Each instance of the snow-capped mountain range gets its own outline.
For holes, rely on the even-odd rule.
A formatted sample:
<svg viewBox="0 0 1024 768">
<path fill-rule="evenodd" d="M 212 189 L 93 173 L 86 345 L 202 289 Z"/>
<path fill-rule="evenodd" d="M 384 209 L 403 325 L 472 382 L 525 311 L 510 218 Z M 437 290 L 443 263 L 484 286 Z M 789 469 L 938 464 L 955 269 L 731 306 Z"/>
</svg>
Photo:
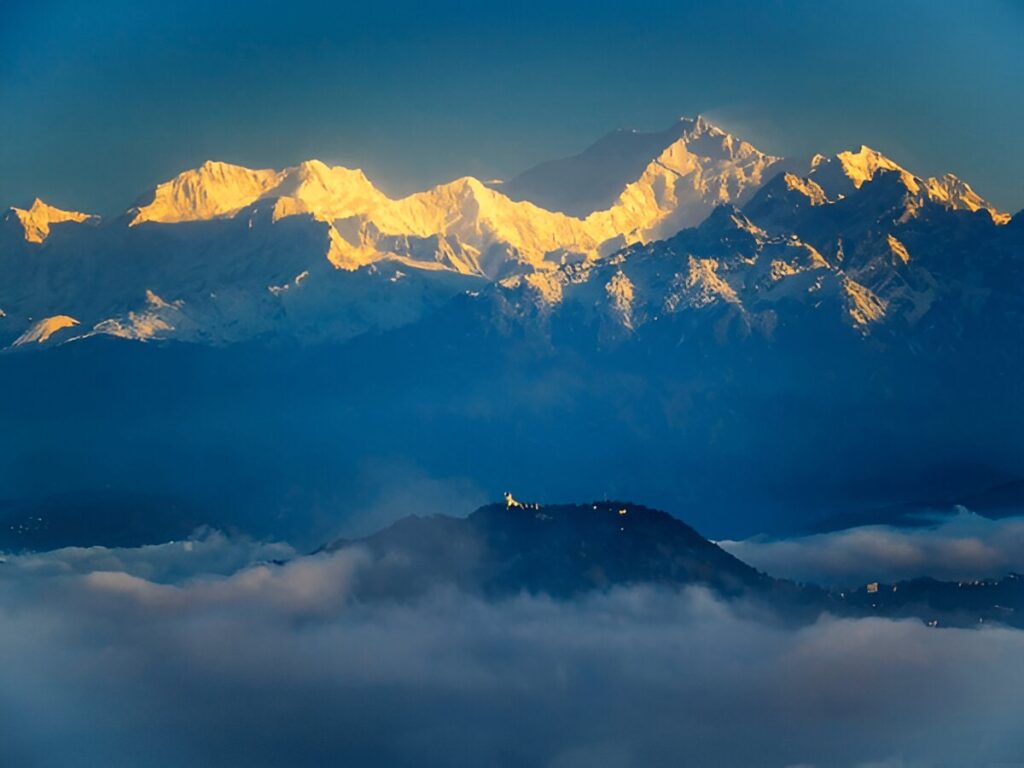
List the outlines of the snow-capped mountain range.
<svg viewBox="0 0 1024 768">
<path fill-rule="evenodd" d="M 44 495 L 105 489 L 159 494 L 234 516 L 227 522 L 268 534 L 312 529 L 322 511 L 374 509 L 378 487 L 396 488 L 397 476 L 457 477 L 493 495 L 512 484 L 537 498 L 640 497 L 679 511 L 705 528 L 739 535 L 819 515 L 966 496 L 1024 476 L 1019 437 L 1024 427 L 1024 216 L 1001 213 L 956 177 L 921 178 L 870 148 L 788 161 L 771 157 L 700 119 L 684 119 L 661 133 L 614 132 L 578 156 L 540 166 L 503 184 L 463 179 L 400 199 L 389 198 L 358 171 L 309 162 L 277 172 L 209 162 L 158 186 L 121 215 L 106 220 L 36 204 L 9 212 L 0 223 L 0 357 L 0 420 L 18 439 L 0 445 L 0 483 L 9 497 L 51 508 Z"/>
<path fill-rule="evenodd" d="M 801 160 L 772 157 L 701 118 L 683 118 L 663 132 L 614 131 L 575 157 L 543 164 L 503 184 L 466 177 L 396 200 L 385 195 L 359 170 L 328 166 L 314 159 L 283 170 L 257 170 L 211 161 L 159 185 L 119 217 L 109 220 L 36 202 L 7 212 L 0 236 L 0 345 L 35 348 L 104 333 L 139 340 L 170 339 L 218 344 L 270 336 L 309 342 L 339 340 L 416 321 L 462 293 L 479 294 L 507 317 L 548 316 L 569 302 L 600 316 L 608 339 L 625 337 L 662 316 L 726 311 L 741 331 L 770 333 L 780 321 L 780 306 L 799 305 L 827 312 L 864 337 L 891 323 L 919 324 L 944 297 L 979 308 L 1006 286 L 1006 268 L 1020 252 L 1020 220 L 998 211 L 955 176 L 922 179 L 870 148 Z M 959 254 L 968 240 L 989 255 Z"/>
</svg>

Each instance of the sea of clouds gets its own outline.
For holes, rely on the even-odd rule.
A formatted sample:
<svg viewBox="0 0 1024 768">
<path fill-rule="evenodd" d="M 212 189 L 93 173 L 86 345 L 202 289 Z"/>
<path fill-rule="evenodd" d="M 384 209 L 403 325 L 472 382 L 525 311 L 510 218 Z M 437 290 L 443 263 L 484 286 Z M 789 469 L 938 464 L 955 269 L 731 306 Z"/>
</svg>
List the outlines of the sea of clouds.
<svg viewBox="0 0 1024 768">
<path fill-rule="evenodd" d="M 380 591 L 382 564 L 358 548 L 301 558 L 289 547 L 206 532 L 189 541 L 127 550 L 77 549 L 5 558 L 0 571 L 0 766 L 318 766 L 322 765 L 511 766 L 967 766 L 1024 764 L 1024 632 L 1007 629 L 931 629 L 916 621 L 824 618 L 804 626 L 787 625 L 752 605 L 723 602 L 705 590 L 622 589 L 563 604 L 539 595 L 492 602 L 441 588 L 412 599 Z M 359 583 L 377 578 L 373 600 L 360 598 Z M 916 543 L 921 532 L 892 532 Z"/>
<path fill-rule="evenodd" d="M 776 577 L 813 582 L 832 587 L 850 587 L 873 581 L 888 582 L 924 576 L 945 580 L 999 578 L 1011 572 L 1024 572 L 1024 517 L 1011 517 L 995 520 L 979 516 L 960 506 L 954 513 L 922 519 L 929 524 L 913 528 L 901 528 L 882 525 L 858 527 L 808 536 L 778 539 L 759 537 L 738 541 L 719 541 L 719 545 L 741 560 Z"/>
</svg>

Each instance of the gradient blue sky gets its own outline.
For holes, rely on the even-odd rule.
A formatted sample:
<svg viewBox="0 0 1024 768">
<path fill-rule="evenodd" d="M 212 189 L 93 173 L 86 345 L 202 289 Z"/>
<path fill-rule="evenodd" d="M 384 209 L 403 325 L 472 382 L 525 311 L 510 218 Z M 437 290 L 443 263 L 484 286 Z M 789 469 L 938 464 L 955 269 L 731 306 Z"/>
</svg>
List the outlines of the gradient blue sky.
<svg viewBox="0 0 1024 768">
<path fill-rule="evenodd" d="M 1024 4 L 1010 0 L 956 2 L 872 0 L 853 2 L 603 2 L 599 0 L 490 3 L 421 2 L 315 3 L 293 1 L 231 3 L 53 2 L 7 0 L 0 14 L 0 204 L 23 203 L 37 195 L 61 206 L 103 213 L 118 212 L 156 183 L 211 157 L 257 167 L 279 167 L 310 158 L 362 168 L 389 193 L 407 192 L 462 175 L 505 178 L 541 160 L 574 153 L 613 127 L 660 129 L 680 114 L 703 113 L 766 151 L 793 156 L 871 144 L 922 175 L 954 171 L 1005 210 L 1024 208 L 1024 157 L 1020 139 L 1024 118 Z"/>
</svg>

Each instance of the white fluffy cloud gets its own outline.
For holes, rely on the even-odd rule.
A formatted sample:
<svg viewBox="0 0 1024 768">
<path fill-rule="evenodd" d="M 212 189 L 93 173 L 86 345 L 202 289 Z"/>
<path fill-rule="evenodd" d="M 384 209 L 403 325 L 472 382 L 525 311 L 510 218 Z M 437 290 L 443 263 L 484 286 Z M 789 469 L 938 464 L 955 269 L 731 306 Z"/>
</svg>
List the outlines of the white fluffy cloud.
<svg viewBox="0 0 1024 768">
<path fill-rule="evenodd" d="M 740 559 L 775 576 L 836 586 L 848 586 L 871 581 L 892 581 L 923 576 L 952 580 L 997 577 L 1024 570 L 1024 517 L 991 520 L 962 510 L 957 515 L 937 521 L 933 526 L 918 528 L 896 528 L 885 526 L 867 526 L 835 532 L 788 539 L 753 538 L 747 540 L 718 542 L 722 547 Z"/>
<path fill-rule="evenodd" d="M 229 537 L 216 530 L 199 530 L 190 539 L 134 548 L 72 547 L 48 552 L 17 555 L 0 555 L 0 563 L 22 575 L 32 574 L 54 576 L 62 574 L 86 574 L 102 571 L 120 572 L 158 583 L 174 582 L 201 575 L 229 575 L 260 561 L 289 560 L 297 554 L 290 545 L 279 542 L 262 542 L 244 537 Z"/>
<path fill-rule="evenodd" d="M 142 550 L 95 553 L 98 570 L 65 567 L 68 553 L 12 559 L 0 567 L 0 657 L 4 660 L 0 702 L 0 764 L 11 765 L 428 765 L 638 766 L 680 764 L 730 766 L 981 765 L 1024 760 L 1024 738 L 1021 734 L 1024 633 L 1011 630 L 934 630 L 913 621 L 824 619 L 810 626 L 788 627 L 697 589 L 676 593 L 647 589 L 622 590 L 569 603 L 526 596 L 493 604 L 446 590 L 415 600 L 358 601 L 351 590 L 376 564 L 359 550 L 297 560 L 282 566 L 256 564 L 225 575 L 186 574 L 189 552 L 145 548 L 169 561 L 160 572 L 180 575 L 161 584 L 140 575 Z M 221 539 L 218 564 L 254 551 L 252 543 Z M 132 572 L 110 565 L 132 563 Z"/>
</svg>

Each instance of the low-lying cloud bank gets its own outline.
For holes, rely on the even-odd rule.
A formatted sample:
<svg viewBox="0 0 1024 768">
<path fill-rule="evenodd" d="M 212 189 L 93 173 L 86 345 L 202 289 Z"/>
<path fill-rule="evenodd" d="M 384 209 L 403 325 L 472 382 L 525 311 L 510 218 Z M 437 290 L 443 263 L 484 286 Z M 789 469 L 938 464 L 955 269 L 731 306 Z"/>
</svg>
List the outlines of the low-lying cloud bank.
<svg viewBox="0 0 1024 768">
<path fill-rule="evenodd" d="M 889 582 L 923 576 L 947 580 L 964 580 L 999 577 L 1011 572 L 1024 572 L 1024 517 L 991 520 L 962 509 L 954 517 L 937 518 L 934 526 L 918 528 L 897 528 L 886 526 L 870 526 L 789 539 L 754 538 L 740 541 L 720 541 L 720 546 L 745 562 L 774 576 L 836 587 L 847 587 L 873 581 Z"/>
<path fill-rule="evenodd" d="M 0 566 L 0 765 L 37 766 L 505 765 L 594 766 L 710 765 L 723 766 L 972 766 L 1023 762 L 1024 632 L 994 628 L 981 630 L 929 629 L 915 621 L 825 619 L 795 630 L 695 588 L 678 593 L 636 587 L 565 604 L 528 596 L 493 604 L 445 590 L 417 600 L 356 601 L 352 590 L 381 566 L 359 549 L 297 560 L 282 566 L 257 564 L 281 548 L 209 535 L 193 544 L 117 551 L 70 551 L 10 559 Z"/>
<path fill-rule="evenodd" d="M 245 537 L 230 537 L 217 530 L 204 529 L 195 532 L 189 539 L 133 548 L 71 547 L 47 552 L 0 556 L 0 562 L 8 567 L 8 577 L 13 572 L 20 578 L 32 576 L 84 575 L 99 572 L 117 572 L 159 583 L 181 582 L 197 576 L 231 575 L 256 563 L 289 560 L 298 554 L 292 546 L 279 542 L 261 542 Z M 0 570 L 0 579 L 6 574 Z"/>
</svg>

